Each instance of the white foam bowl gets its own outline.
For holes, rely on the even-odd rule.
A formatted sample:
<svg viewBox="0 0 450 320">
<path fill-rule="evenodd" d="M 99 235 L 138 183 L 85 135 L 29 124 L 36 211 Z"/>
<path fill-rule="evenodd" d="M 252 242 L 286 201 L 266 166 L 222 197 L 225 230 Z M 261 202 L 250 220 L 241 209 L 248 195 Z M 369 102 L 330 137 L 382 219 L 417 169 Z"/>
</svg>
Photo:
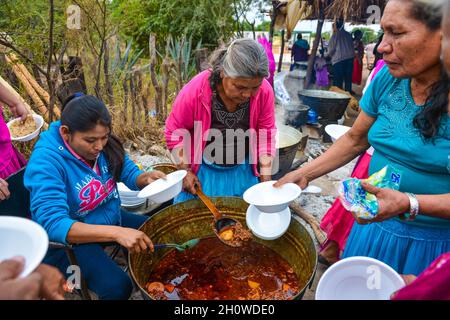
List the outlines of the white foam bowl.
<svg viewBox="0 0 450 320">
<path fill-rule="evenodd" d="M 37 266 L 41 263 L 48 249 L 49 241 L 46 231 L 38 224 L 28 219 L 9 216 L 0 216 L 0 261 L 6 260 L 17 256 L 21 256 L 25 258 L 25 265 L 20 277 L 25 277 L 35 270 Z"/>
<path fill-rule="evenodd" d="M 250 188 L 244 193 L 243 198 L 246 202 L 256 207 L 260 211 L 266 213 L 280 213 L 288 208 L 289 204 L 297 198 L 299 197 L 302 191 L 298 185 L 293 183 L 288 183 L 279 188 L 272 187 L 276 181 L 269 181 L 267 182 L 260 183 Z"/>
<path fill-rule="evenodd" d="M 325 131 L 331 138 L 333 143 L 335 142 L 341 137 L 348 131 L 352 128 L 345 126 L 341 125 L 331 124 L 332 125 L 328 125 L 325 127 Z"/>
<path fill-rule="evenodd" d="M 159 179 L 150 184 L 143 189 L 139 192 L 138 197 L 148 199 L 157 204 L 161 204 L 174 198 L 182 191 L 183 180 L 187 174 L 187 170 L 178 170 L 167 175 L 165 179 Z"/>
<path fill-rule="evenodd" d="M 291 213 L 289 208 L 287 208 L 283 211 L 279 213 L 275 214 L 270 214 L 259 211 L 255 206 L 251 205 L 247 208 L 246 218 L 246 222 L 248 227 L 256 237 L 265 240 L 274 240 L 280 238 L 286 232 L 289 227 L 291 219 Z"/>
<path fill-rule="evenodd" d="M 145 199 L 144 201 L 140 203 L 136 203 L 132 204 L 124 203 L 122 201 L 121 206 L 122 208 L 131 210 L 133 209 L 137 209 L 144 205 L 145 203 Z"/>
<path fill-rule="evenodd" d="M 12 141 L 25 142 L 29 141 L 33 139 L 39 135 L 40 131 L 43 126 L 44 122 L 42 116 L 35 114 L 32 115 L 35 121 L 37 129 L 33 132 L 27 135 L 20 137 L 13 137 L 12 133 L 11 135 L 11 139 Z M 10 131 L 10 126 L 15 123 L 22 120 L 19 117 L 8 122 L 7 126 Z"/>
<path fill-rule="evenodd" d="M 378 260 L 367 257 L 351 257 L 342 260 L 332 265 L 322 276 L 318 284 L 316 291 L 316 300 L 389 300 L 391 295 L 405 285 L 404 281 L 396 271 L 386 264 Z"/>
<path fill-rule="evenodd" d="M 128 199 L 122 199 L 121 197 L 121 203 L 125 205 L 135 205 L 144 203 L 147 200 L 145 199 L 140 198 Z"/>
<path fill-rule="evenodd" d="M 120 182 L 118 183 L 117 184 L 117 188 L 120 195 L 122 198 L 122 196 L 127 197 L 137 197 L 137 196 L 139 193 L 139 191 L 134 191 L 129 189 L 124 183 Z"/>
</svg>

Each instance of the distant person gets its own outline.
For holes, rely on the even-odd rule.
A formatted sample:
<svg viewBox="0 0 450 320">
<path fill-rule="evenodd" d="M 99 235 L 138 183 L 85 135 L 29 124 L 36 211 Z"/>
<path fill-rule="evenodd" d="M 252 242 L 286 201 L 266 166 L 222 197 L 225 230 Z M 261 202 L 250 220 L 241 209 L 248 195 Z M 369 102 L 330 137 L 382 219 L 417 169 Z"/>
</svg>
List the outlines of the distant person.
<svg viewBox="0 0 450 320">
<path fill-rule="evenodd" d="M 11 143 L 10 133 L 3 117 L 2 105 L 8 105 L 11 113 L 14 118 L 19 118 L 23 121 L 27 118 L 29 112 L 18 94 L 17 95 L 8 89 L 8 85 L 0 76 L 0 201 L 7 200 L 10 196 L 11 190 L 8 189 L 8 183 L 3 179 L 5 179 L 19 170 L 26 165 L 26 161 L 24 158 Z"/>
<path fill-rule="evenodd" d="M 302 34 L 298 34 L 297 36 L 297 40 L 294 44 L 292 48 L 292 50 L 291 59 L 293 63 L 291 66 L 291 71 L 295 69 L 296 63 L 309 61 L 308 60 L 309 57 L 308 52 L 310 48 L 309 44 L 306 40 L 302 39 Z"/>
<path fill-rule="evenodd" d="M 352 92 L 352 84 L 353 62 L 355 55 L 352 35 L 344 29 L 344 21 L 340 18 L 333 26 L 334 32 L 329 42 L 328 55 L 331 59 L 333 67 L 333 84 L 338 87 L 348 92 Z"/>
<path fill-rule="evenodd" d="M 67 99 L 62 109 L 61 120 L 50 124 L 49 129 L 41 134 L 27 166 L 24 178 L 24 185 L 30 192 L 32 218 L 46 230 L 51 241 L 67 244 L 72 244 L 80 269 L 89 289 L 95 293 L 100 300 L 117 300 L 128 299 L 132 293 L 133 285 L 131 279 L 104 250 L 104 245 L 113 242 L 117 243 L 132 253 L 153 250 L 153 245 L 150 239 L 144 232 L 137 230 L 149 217 L 135 214 L 121 210 L 121 202 L 117 188 L 117 182 L 123 182 L 129 189 L 137 191 L 165 175 L 161 171 L 144 172 L 139 169 L 126 154 L 122 144 L 112 131 L 112 118 L 105 104 L 96 97 L 77 93 Z M 64 274 L 70 263 L 63 249 L 49 249 L 43 262 L 57 267 Z"/>
<path fill-rule="evenodd" d="M 274 77 L 276 69 L 276 64 L 272 49 L 272 45 L 267 39 L 265 35 L 263 34 L 262 36 L 258 34 L 258 42 L 262 45 L 266 52 L 268 58 L 269 64 L 269 71 L 270 75 L 267 79 L 273 88 L 274 84 Z"/>
<path fill-rule="evenodd" d="M 355 54 L 353 69 L 352 79 L 352 83 L 356 84 L 357 85 L 361 85 L 362 81 L 363 62 L 364 54 L 364 45 L 362 40 L 363 36 L 363 34 L 361 30 L 356 30 L 353 34 L 353 38 Z"/>
</svg>

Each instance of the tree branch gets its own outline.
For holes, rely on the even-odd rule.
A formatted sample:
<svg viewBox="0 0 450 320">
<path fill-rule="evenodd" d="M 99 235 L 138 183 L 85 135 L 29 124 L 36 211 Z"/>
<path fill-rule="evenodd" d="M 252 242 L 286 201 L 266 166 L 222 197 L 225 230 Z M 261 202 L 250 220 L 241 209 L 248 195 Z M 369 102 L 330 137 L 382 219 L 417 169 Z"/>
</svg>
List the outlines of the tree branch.
<svg viewBox="0 0 450 320">
<path fill-rule="evenodd" d="M 17 53 L 17 54 L 23 58 L 29 63 L 35 67 L 40 72 L 45 76 L 47 77 L 47 72 L 43 69 L 37 64 L 28 57 L 12 44 L 7 41 L 0 39 L 0 45 L 2 45 L 12 50 Z"/>
</svg>

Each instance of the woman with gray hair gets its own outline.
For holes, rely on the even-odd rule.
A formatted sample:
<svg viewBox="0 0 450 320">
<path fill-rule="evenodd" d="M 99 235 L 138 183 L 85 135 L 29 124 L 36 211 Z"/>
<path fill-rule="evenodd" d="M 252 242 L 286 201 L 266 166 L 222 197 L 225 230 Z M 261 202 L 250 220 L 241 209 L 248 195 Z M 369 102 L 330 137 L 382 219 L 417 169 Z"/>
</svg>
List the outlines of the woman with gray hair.
<svg viewBox="0 0 450 320">
<path fill-rule="evenodd" d="M 175 199 L 175 203 L 192 199 L 200 187 L 207 196 L 242 196 L 244 191 L 260 181 L 267 181 L 271 179 L 272 160 L 275 154 L 275 128 L 274 94 L 272 88 L 265 78 L 269 76 L 268 60 L 264 48 L 252 39 L 236 39 L 226 48 L 217 50 L 211 57 L 211 68 L 202 72 L 191 80 L 180 92 L 173 105 L 172 111 L 167 120 L 165 130 L 166 144 L 179 168 L 189 171 L 183 182 L 184 192 Z"/>
<path fill-rule="evenodd" d="M 376 76 L 360 102 L 362 111 L 352 128 L 323 155 L 300 169 L 285 176 L 277 185 L 289 182 L 295 182 L 304 187 L 311 181 L 344 165 L 366 150 L 371 145 L 375 150 L 370 163 L 369 172 L 370 176 L 388 165 L 400 172 L 399 191 L 374 187 L 363 183 L 364 190 L 375 195 L 378 201 L 378 212 L 372 220 L 356 219 L 346 244 L 343 257 L 368 256 L 383 261 L 400 273 L 418 275 L 435 259 L 442 254 L 450 251 L 450 119 L 448 105 L 449 81 L 441 59 L 442 11 L 435 0 L 391 0 L 387 3 L 381 23 L 384 33 L 383 39 L 378 49 L 387 65 Z"/>
</svg>

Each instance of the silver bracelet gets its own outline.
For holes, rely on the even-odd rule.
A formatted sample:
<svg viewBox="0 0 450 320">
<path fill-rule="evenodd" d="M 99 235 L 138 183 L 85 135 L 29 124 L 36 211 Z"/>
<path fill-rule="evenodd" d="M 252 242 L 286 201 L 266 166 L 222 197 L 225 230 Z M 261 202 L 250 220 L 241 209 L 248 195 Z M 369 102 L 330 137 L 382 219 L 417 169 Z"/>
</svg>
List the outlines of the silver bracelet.
<svg viewBox="0 0 450 320">
<path fill-rule="evenodd" d="M 410 203 L 410 207 L 408 220 L 410 221 L 415 219 L 419 213 L 419 203 L 415 194 L 409 193 L 404 193 L 408 196 Z"/>
</svg>

